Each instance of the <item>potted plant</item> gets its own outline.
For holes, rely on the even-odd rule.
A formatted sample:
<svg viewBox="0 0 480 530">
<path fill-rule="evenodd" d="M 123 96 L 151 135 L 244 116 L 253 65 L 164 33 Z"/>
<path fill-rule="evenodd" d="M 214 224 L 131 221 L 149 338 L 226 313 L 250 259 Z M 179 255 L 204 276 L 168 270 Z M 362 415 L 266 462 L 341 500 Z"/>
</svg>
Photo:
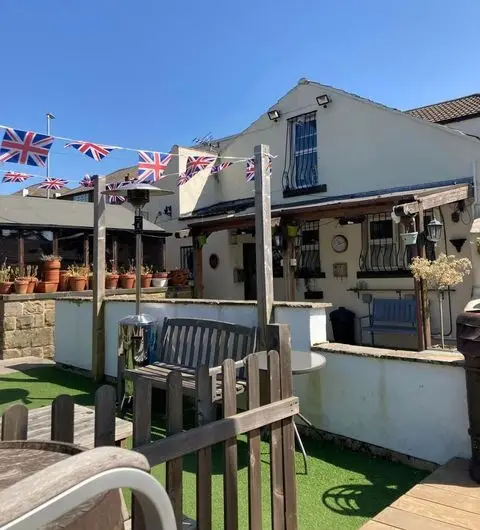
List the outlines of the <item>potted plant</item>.
<svg viewBox="0 0 480 530">
<path fill-rule="evenodd" d="M 13 283 L 11 280 L 11 267 L 6 265 L 6 257 L 0 268 L 0 294 L 9 294 L 12 289 Z"/>
<path fill-rule="evenodd" d="M 166 287 L 168 283 L 168 272 L 164 271 L 158 271 L 153 274 L 152 282 L 152 286 L 155 287 Z"/>
<path fill-rule="evenodd" d="M 61 257 L 54 255 L 42 255 L 41 259 L 43 263 L 43 280 L 46 282 L 54 282 L 59 283 L 60 279 Z"/>
<path fill-rule="evenodd" d="M 12 277 L 14 281 L 14 289 L 16 294 L 26 294 L 30 283 L 30 277 L 20 274 L 20 268 L 15 266 L 12 270 Z"/>
<path fill-rule="evenodd" d="M 59 273 L 59 276 L 58 291 L 68 291 L 69 289 L 69 274 L 68 269 L 61 269 Z"/>
<path fill-rule="evenodd" d="M 84 291 L 86 287 L 88 270 L 88 267 L 83 266 L 71 265 L 68 269 L 69 285 L 71 291 Z"/>
<path fill-rule="evenodd" d="M 34 290 L 38 293 L 53 293 L 57 291 L 58 286 L 58 282 L 54 282 L 40 281 L 36 284 L 36 289 Z"/>
<path fill-rule="evenodd" d="M 184 286 L 188 284 L 189 277 L 190 273 L 188 269 L 176 269 L 169 272 L 169 284 L 173 286 Z"/>
<path fill-rule="evenodd" d="M 429 287 L 437 291 L 438 297 L 440 317 L 441 337 L 441 344 L 443 350 L 445 346 L 444 335 L 443 303 L 445 291 L 462 282 L 465 275 L 467 275 L 471 272 L 472 266 L 471 261 L 467 258 L 458 259 L 453 255 L 448 255 L 441 253 L 437 259 L 432 261 L 425 258 L 415 257 L 412 261 L 410 268 L 416 281 L 425 281 Z"/>
<path fill-rule="evenodd" d="M 121 272 L 119 277 L 120 287 L 123 289 L 132 289 L 135 284 L 135 267 L 130 263 L 129 267 Z"/>
<path fill-rule="evenodd" d="M 141 287 L 144 288 L 149 288 L 151 285 L 153 273 L 152 274 L 152 269 L 150 266 L 146 265 L 142 265 L 141 272 Z"/>
<path fill-rule="evenodd" d="M 26 272 L 27 276 L 29 279 L 29 283 L 27 291 L 28 295 L 34 292 L 38 282 L 37 273 L 38 275 L 38 266 L 36 265 L 27 265 L 26 268 Z"/>
<path fill-rule="evenodd" d="M 111 270 L 107 270 L 105 274 L 105 289 L 116 289 L 118 285 L 119 277 L 119 275 L 114 265 L 113 264 Z"/>
</svg>

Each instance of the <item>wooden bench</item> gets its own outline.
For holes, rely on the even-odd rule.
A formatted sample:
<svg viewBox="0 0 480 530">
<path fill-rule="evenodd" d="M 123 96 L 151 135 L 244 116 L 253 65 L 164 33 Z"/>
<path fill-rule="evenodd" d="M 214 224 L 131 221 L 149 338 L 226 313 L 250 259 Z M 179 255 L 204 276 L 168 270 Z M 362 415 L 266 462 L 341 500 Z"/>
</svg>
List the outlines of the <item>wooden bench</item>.
<svg viewBox="0 0 480 530">
<path fill-rule="evenodd" d="M 416 301 L 412 299 L 373 299 L 371 314 L 363 317 L 359 320 L 369 319 L 368 325 L 361 325 L 361 337 L 364 331 L 371 332 L 372 346 L 375 345 L 374 337 L 376 333 L 383 334 L 400 334 L 415 335 L 417 331 Z"/>
<path fill-rule="evenodd" d="M 184 395 L 195 397 L 195 377 L 197 366 L 208 366 L 210 375 L 212 379 L 212 399 L 216 401 L 220 400 L 222 395 L 220 374 L 222 370 L 221 365 L 225 359 L 230 358 L 236 361 L 237 371 L 243 372 L 243 360 L 247 355 L 256 351 L 256 344 L 257 328 L 213 320 L 189 318 L 165 318 L 159 337 L 157 351 L 157 357 L 154 362 L 146 366 L 134 368 L 132 359 L 127 359 L 125 375 L 135 383 L 138 378 L 147 378 L 155 388 L 165 389 L 167 384 L 167 377 L 172 370 L 180 370 L 183 377 L 182 382 Z M 240 377 L 236 384 L 237 394 L 245 391 L 246 383 L 240 372 Z"/>
</svg>

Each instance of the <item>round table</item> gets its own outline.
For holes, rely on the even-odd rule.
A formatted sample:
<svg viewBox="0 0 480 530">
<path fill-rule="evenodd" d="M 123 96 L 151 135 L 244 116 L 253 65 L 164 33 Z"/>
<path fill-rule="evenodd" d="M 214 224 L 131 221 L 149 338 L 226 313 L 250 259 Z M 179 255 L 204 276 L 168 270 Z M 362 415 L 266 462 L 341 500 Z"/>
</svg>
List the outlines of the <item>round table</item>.
<svg viewBox="0 0 480 530">
<path fill-rule="evenodd" d="M 311 351 L 301 351 L 293 350 L 291 353 L 291 357 L 292 375 L 298 375 L 309 374 L 320 370 L 326 366 L 326 359 L 322 354 Z M 296 437 L 300 447 L 304 460 L 306 474 L 308 473 L 307 460 L 307 455 L 297 428 L 295 422 L 293 423 Z M 267 370 L 267 357 L 264 351 L 258 354 L 259 360 L 259 368 L 262 370 Z M 303 415 L 299 412 L 297 415 L 308 427 L 320 433 L 320 431 Z"/>
</svg>

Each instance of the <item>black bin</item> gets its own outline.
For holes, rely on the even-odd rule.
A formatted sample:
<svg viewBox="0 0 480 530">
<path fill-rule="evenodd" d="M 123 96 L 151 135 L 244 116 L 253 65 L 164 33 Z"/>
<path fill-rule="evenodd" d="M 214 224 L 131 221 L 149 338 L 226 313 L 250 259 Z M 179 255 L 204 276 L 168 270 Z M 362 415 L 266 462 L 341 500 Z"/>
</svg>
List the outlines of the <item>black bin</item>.
<svg viewBox="0 0 480 530">
<path fill-rule="evenodd" d="M 330 318 L 334 339 L 335 342 L 352 345 L 356 344 L 355 339 L 355 321 L 356 317 L 355 313 L 343 307 L 340 307 L 330 313 Z"/>
</svg>

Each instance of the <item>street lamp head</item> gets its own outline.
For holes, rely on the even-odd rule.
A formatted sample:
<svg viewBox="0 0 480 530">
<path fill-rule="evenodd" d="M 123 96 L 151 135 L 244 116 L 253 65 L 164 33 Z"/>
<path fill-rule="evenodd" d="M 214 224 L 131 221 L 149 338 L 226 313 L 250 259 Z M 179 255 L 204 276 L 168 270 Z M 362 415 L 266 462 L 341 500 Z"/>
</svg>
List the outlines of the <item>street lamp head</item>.
<svg viewBox="0 0 480 530">
<path fill-rule="evenodd" d="M 101 192 L 106 195 L 126 197 L 127 201 L 136 208 L 140 208 L 149 202 L 151 196 L 165 196 L 174 194 L 174 191 L 159 188 L 148 183 L 128 181 L 115 189 L 107 190 Z"/>
<path fill-rule="evenodd" d="M 48 113 L 48 111 L 46 114 L 47 118 L 51 120 L 52 119 L 56 119 L 56 118 L 52 113 Z"/>
</svg>

